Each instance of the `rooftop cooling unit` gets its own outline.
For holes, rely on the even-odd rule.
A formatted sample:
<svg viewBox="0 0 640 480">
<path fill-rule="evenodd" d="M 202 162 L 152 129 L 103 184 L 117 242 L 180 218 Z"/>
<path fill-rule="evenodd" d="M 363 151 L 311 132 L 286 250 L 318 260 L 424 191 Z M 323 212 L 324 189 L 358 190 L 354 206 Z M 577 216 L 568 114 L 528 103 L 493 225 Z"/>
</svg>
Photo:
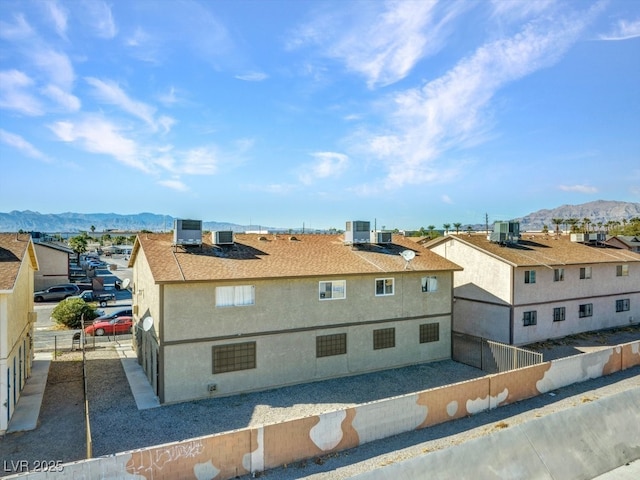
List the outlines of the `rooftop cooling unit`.
<svg viewBox="0 0 640 480">
<path fill-rule="evenodd" d="M 572 242 L 582 243 L 597 242 L 604 242 L 606 239 L 606 234 L 602 233 L 572 233 L 570 237 Z"/>
<path fill-rule="evenodd" d="M 383 244 L 392 243 L 392 232 L 374 231 L 372 231 L 370 237 L 371 243 Z"/>
<path fill-rule="evenodd" d="M 175 245 L 192 246 L 200 246 L 202 243 L 202 221 L 199 220 L 174 219 L 173 241 Z"/>
<path fill-rule="evenodd" d="M 233 231 L 212 231 L 212 243 L 216 245 L 230 245 L 234 243 L 234 236 Z"/>
<path fill-rule="evenodd" d="M 344 243 L 349 244 L 359 244 L 370 243 L 370 222 L 366 221 L 347 221 L 344 236 Z"/>
<path fill-rule="evenodd" d="M 494 230 L 489 237 L 490 241 L 503 244 L 508 243 L 517 243 L 520 235 L 519 228 L 519 222 L 495 222 L 494 226 Z"/>
</svg>

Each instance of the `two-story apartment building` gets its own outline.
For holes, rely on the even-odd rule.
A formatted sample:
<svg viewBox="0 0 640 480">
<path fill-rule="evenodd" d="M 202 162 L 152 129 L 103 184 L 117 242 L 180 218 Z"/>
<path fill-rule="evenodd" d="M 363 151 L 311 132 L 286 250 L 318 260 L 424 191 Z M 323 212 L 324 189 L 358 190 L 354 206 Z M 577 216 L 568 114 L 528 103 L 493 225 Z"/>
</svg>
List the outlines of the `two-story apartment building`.
<svg viewBox="0 0 640 480">
<path fill-rule="evenodd" d="M 567 236 L 526 234 L 518 240 L 505 242 L 492 242 L 486 234 L 443 236 L 427 244 L 427 248 L 463 267 L 463 271 L 456 273 L 454 287 L 454 330 L 515 345 L 521 345 L 583 332 L 627 325 L 640 322 L 640 255 L 624 250 L 574 242 Z"/>
<path fill-rule="evenodd" d="M 34 246 L 29 235 L 20 235 L 13 233 L 0 233 L 0 434 L 5 432 L 27 379 L 30 375 L 33 355 L 33 325 L 35 318 L 33 298 L 34 284 L 34 273 L 39 268 Z"/>
<path fill-rule="evenodd" d="M 36 237 L 34 244 L 39 264 L 39 270 L 35 273 L 34 284 L 34 288 L 36 291 L 45 289 L 53 285 L 68 283 L 70 274 L 69 259 L 70 255 L 74 253 L 72 249 L 50 242 L 41 241 Z"/>
<path fill-rule="evenodd" d="M 385 243 L 349 244 L 342 235 L 312 235 L 236 234 L 230 242 L 231 232 L 212 232 L 190 246 L 177 246 L 172 234 L 139 234 L 135 243 L 129 265 L 133 268 L 132 289 L 135 320 L 135 342 L 140 361 L 162 404 L 218 395 L 227 395 L 450 358 L 453 272 L 460 269 L 457 265 L 401 236 L 389 234 Z"/>
</svg>

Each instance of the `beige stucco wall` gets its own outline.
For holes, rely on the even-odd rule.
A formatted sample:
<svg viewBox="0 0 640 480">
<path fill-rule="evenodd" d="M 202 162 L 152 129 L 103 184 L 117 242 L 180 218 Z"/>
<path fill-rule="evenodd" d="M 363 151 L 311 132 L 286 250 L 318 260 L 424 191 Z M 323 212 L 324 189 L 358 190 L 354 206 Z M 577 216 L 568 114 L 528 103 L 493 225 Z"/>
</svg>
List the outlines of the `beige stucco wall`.
<svg viewBox="0 0 640 480">
<path fill-rule="evenodd" d="M 53 285 L 69 282 L 68 276 L 69 270 L 69 257 L 68 253 L 34 243 L 39 266 L 39 270 L 34 274 L 34 287 L 36 291 L 45 289 Z"/>
<path fill-rule="evenodd" d="M 407 271 L 391 275 L 267 280 L 238 283 L 255 285 L 255 305 L 239 307 L 215 307 L 215 286 L 229 283 L 204 283 L 168 284 L 163 286 L 163 302 L 164 402 L 175 402 L 209 396 L 208 384 L 216 384 L 218 390 L 212 395 L 226 395 L 424 362 L 450 358 L 451 302 L 452 272 L 423 273 Z M 257 368 L 214 375 L 212 371 L 212 346 L 256 341 Z M 347 333 L 347 354 L 316 358 L 316 335 Z M 346 279 L 346 298 L 341 300 L 319 300 L 318 281 Z M 373 351 L 373 329 L 395 327 L 395 347 Z M 419 344 L 419 324 L 439 323 L 439 341 Z M 375 297 L 375 278 L 395 278 L 395 295 Z M 421 292 L 421 277 L 438 276 L 438 292 Z"/>
<path fill-rule="evenodd" d="M 32 362 L 32 350 L 33 324 L 35 320 L 33 299 L 34 271 L 28 255 L 25 255 L 16 279 L 13 290 L 8 293 L 0 294 L 0 433 L 7 429 L 7 408 L 12 415 L 24 384 L 30 374 Z"/>
</svg>

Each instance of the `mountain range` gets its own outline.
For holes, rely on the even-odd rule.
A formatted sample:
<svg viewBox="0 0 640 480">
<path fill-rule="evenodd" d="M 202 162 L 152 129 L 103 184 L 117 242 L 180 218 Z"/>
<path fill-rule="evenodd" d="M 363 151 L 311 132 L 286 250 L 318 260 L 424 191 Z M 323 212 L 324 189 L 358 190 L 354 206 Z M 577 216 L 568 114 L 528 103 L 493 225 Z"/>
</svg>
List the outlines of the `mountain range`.
<svg viewBox="0 0 640 480">
<path fill-rule="evenodd" d="M 0 232 L 33 231 L 50 233 L 90 231 L 93 225 L 98 232 L 109 230 L 135 232 L 142 230 L 157 231 L 170 231 L 173 227 L 174 217 L 151 213 L 128 214 L 104 213 L 78 213 L 68 212 L 56 214 L 44 214 L 27 210 L 23 211 L 0 212 Z M 586 217 L 595 225 L 601 222 L 630 220 L 632 218 L 640 218 L 640 203 L 600 200 L 576 205 L 564 205 L 551 209 L 543 209 L 513 220 L 519 221 L 521 231 L 541 230 L 544 225 L 553 228 L 552 218 L 575 218 L 581 221 Z M 203 229 L 212 231 L 221 230 L 229 230 L 239 232 L 250 230 L 273 230 L 273 227 L 250 225 L 241 225 L 227 222 L 211 221 L 203 221 Z M 476 229 L 484 229 L 484 225 L 478 224 Z"/>
</svg>

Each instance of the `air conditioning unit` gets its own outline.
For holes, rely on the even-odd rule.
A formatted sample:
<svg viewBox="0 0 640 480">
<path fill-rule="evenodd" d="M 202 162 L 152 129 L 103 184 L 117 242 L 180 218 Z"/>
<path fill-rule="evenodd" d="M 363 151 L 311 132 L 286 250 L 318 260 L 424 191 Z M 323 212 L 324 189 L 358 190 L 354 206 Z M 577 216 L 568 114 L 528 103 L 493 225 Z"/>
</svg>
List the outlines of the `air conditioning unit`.
<svg viewBox="0 0 640 480">
<path fill-rule="evenodd" d="M 370 238 L 372 243 L 382 244 L 391 243 L 392 243 L 392 232 L 374 231 L 371 234 Z"/>
<path fill-rule="evenodd" d="M 230 245 L 234 243 L 234 235 L 233 231 L 212 231 L 212 243 L 216 245 Z"/>
<path fill-rule="evenodd" d="M 370 222 L 366 221 L 347 221 L 344 236 L 344 243 L 349 244 L 357 244 L 370 243 Z"/>
<path fill-rule="evenodd" d="M 174 219 L 173 241 L 174 245 L 197 246 L 202 244 L 202 220 L 196 220 Z"/>
</svg>

